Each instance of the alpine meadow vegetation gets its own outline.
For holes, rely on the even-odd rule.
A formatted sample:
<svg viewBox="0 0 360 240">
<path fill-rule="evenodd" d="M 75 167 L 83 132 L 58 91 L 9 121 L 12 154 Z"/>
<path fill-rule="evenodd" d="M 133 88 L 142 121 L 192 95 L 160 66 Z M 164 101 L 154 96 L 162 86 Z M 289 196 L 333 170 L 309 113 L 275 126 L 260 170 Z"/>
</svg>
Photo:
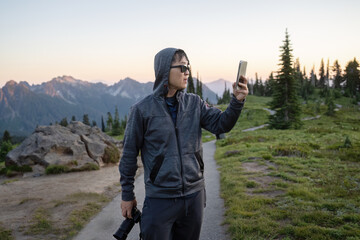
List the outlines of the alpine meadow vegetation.
<svg viewBox="0 0 360 240">
<path fill-rule="evenodd" d="M 332 115 L 327 115 L 327 105 L 321 105 L 317 109 L 315 101 L 310 101 L 306 104 L 301 105 L 301 119 L 312 119 L 303 121 L 304 126 L 300 129 L 290 129 L 278 130 L 265 127 L 254 131 L 242 132 L 246 129 L 266 124 L 270 113 L 263 108 L 268 108 L 272 99 L 267 97 L 248 96 L 244 109 L 235 127 L 225 138 L 216 142 L 217 148 L 215 158 L 220 167 L 221 185 L 221 194 L 225 202 L 225 221 L 232 239 L 359 239 L 360 233 L 360 133 L 360 111 L 358 106 L 352 104 L 351 98 L 342 97 L 335 100 L 336 104 L 343 105 Z M 219 107 L 225 109 L 226 104 Z"/>
</svg>

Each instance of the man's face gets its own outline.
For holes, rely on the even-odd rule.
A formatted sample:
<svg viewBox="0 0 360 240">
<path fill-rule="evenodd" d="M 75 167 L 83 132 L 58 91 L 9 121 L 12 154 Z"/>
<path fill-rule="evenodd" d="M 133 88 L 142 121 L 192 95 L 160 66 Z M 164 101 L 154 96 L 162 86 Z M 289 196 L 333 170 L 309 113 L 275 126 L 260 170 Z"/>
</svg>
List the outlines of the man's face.
<svg viewBox="0 0 360 240">
<path fill-rule="evenodd" d="M 181 67 L 170 68 L 169 81 L 169 89 L 181 90 L 186 88 L 187 86 L 187 81 L 190 73 L 188 69 L 187 68 L 185 72 L 180 71 L 182 70 Z M 184 66 L 188 66 L 188 62 L 185 56 L 181 59 L 181 60 L 171 64 L 173 65 L 171 66 L 178 66 L 182 65 Z"/>
</svg>

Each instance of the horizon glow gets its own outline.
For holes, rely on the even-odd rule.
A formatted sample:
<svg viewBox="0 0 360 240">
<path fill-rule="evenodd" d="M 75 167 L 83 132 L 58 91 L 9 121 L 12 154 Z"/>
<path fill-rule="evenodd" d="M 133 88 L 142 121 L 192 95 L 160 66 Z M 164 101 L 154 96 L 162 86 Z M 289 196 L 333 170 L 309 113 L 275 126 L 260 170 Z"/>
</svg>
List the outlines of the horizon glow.
<svg viewBox="0 0 360 240">
<path fill-rule="evenodd" d="M 343 70 L 348 62 L 360 58 L 360 33 L 357 29 L 360 22 L 360 1 L 352 0 L 338 1 L 328 0 L 293 2 L 278 0 L 271 1 L 257 0 L 251 2 L 229 1 L 183 1 L 181 6 L 190 6 L 189 9 L 178 8 L 178 4 L 161 0 L 128 2 L 111 0 L 104 2 L 80 0 L 75 2 L 69 0 L 57 1 L 32 0 L 0 1 L 0 88 L 9 80 L 26 81 L 30 84 L 38 84 L 49 81 L 54 77 L 68 75 L 80 80 L 113 84 L 124 78 L 129 77 L 140 82 L 154 81 L 153 59 L 156 53 L 166 47 L 178 47 L 184 49 L 189 57 L 195 78 L 197 74 L 204 83 L 220 79 L 235 81 L 239 60 L 248 60 L 247 79 L 255 79 L 255 73 L 263 80 L 267 79 L 271 72 L 278 71 L 280 48 L 285 38 L 285 29 L 288 29 L 293 50 L 294 62 L 298 57 L 303 71 L 304 66 L 308 76 L 313 66 L 317 74 L 323 58 L 326 65 L 329 58 L 330 68 L 337 59 Z"/>
</svg>

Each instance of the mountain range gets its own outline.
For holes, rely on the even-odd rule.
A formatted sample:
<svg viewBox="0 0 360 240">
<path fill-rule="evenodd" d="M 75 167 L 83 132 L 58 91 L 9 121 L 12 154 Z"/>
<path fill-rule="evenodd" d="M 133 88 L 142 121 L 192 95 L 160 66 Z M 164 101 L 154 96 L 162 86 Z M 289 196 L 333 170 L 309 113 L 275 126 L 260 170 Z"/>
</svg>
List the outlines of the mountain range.
<svg viewBox="0 0 360 240">
<path fill-rule="evenodd" d="M 35 85 L 31 85 L 26 82 L 16 82 L 12 80 L 8 81 L 0 90 L 0 134 L 7 130 L 13 135 L 21 136 L 28 135 L 34 130 L 37 125 L 48 125 L 51 123 L 59 122 L 66 117 L 69 121 L 74 115 L 77 120 L 82 121 L 83 115 L 88 114 L 90 122 L 95 121 L 99 127 L 101 124 L 101 116 L 106 121 L 108 111 L 114 113 L 117 106 L 120 117 L 121 118 L 128 114 L 130 106 L 144 97 L 152 93 L 153 82 L 141 83 L 130 78 L 124 79 L 110 86 L 102 83 L 93 83 L 86 81 L 76 79 L 70 76 L 55 77 L 50 81 Z M 211 83 L 203 83 L 203 98 L 214 104 L 217 102 L 217 95 L 221 97 L 225 87 L 225 80 L 221 79 Z M 231 86 L 228 81 L 227 86 Z"/>
</svg>

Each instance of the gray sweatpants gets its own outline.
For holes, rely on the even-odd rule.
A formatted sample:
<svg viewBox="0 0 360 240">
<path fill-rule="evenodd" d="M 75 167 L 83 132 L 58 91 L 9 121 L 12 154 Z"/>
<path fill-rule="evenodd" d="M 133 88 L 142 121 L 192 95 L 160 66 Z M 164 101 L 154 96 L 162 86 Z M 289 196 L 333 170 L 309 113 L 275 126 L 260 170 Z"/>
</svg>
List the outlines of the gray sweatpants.
<svg viewBox="0 0 360 240">
<path fill-rule="evenodd" d="M 140 227 L 143 240 L 199 240 L 203 216 L 203 210 L 205 206 L 205 190 L 200 191 L 187 197 L 175 198 L 152 198 L 146 197 L 144 203 L 143 207 Z"/>
</svg>

